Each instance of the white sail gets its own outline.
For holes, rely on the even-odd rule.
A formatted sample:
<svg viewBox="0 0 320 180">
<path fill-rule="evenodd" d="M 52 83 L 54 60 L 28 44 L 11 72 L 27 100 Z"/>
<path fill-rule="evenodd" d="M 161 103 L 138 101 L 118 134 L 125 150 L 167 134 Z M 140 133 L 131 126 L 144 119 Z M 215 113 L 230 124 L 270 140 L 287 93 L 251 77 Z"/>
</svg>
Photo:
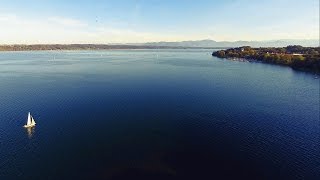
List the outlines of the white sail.
<svg viewBox="0 0 320 180">
<path fill-rule="evenodd" d="M 25 125 L 31 125 L 32 121 L 31 119 L 31 115 L 29 111 L 28 115 L 27 124 Z"/>
<path fill-rule="evenodd" d="M 35 125 L 36 123 L 33 117 L 31 115 L 31 125 Z"/>
</svg>

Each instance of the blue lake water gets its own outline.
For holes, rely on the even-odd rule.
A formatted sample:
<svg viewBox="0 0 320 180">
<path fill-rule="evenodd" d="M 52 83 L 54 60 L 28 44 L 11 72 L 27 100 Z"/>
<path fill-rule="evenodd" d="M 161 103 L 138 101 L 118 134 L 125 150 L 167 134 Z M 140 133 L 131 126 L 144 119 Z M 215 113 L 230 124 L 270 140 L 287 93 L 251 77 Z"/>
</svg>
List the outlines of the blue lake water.
<svg viewBox="0 0 320 180">
<path fill-rule="evenodd" d="M 0 52 L 0 180 L 21 179 L 212 179 L 216 178 L 251 179 L 320 179 L 320 134 L 319 111 L 319 79 L 311 73 L 299 72 L 287 67 L 259 63 L 239 62 L 211 57 L 212 50 L 202 50 L 138 50 L 9 52 Z M 37 122 L 37 126 L 29 130 L 22 127 L 26 122 L 29 110 Z"/>
</svg>

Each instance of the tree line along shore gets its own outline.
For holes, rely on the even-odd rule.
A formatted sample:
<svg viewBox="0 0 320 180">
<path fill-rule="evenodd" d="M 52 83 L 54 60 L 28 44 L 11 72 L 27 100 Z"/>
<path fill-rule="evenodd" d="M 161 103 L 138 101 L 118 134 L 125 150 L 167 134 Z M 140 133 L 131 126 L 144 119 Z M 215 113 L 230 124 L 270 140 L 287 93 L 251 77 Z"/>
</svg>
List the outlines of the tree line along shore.
<svg viewBox="0 0 320 180">
<path fill-rule="evenodd" d="M 203 47 L 193 47 L 173 46 L 162 46 L 142 45 L 122 45 L 96 44 L 35 44 L 31 45 L 17 44 L 15 45 L 0 45 L 0 51 L 40 51 L 61 50 L 99 50 L 120 49 L 188 49 L 192 48 L 193 49 L 198 49 Z M 209 49 L 211 49 L 207 47 L 203 48 Z"/>
<path fill-rule="evenodd" d="M 244 59 L 250 61 L 259 61 L 272 64 L 277 64 L 282 65 L 289 66 L 295 69 L 299 69 L 304 70 L 311 71 L 319 73 L 320 71 L 320 47 L 305 47 L 297 45 L 289 45 L 291 46 L 277 48 L 273 47 L 267 48 L 253 48 L 249 46 L 245 46 L 236 48 L 231 48 L 229 49 L 216 51 L 212 53 L 212 55 L 221 58 L 237 58 Z"/>
</svg>

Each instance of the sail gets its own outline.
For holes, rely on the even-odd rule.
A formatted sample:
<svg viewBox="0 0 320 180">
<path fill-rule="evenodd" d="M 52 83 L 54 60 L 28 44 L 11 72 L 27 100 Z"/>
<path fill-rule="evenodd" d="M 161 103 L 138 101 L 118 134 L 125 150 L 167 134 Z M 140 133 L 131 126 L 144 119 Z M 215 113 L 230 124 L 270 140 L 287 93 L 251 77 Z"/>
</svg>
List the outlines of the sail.
<svg viewBox="0 0 320 180">
<path fill-rule="evenodd" d="M 34 125 L 36 124 L 34 119 L 31 115 L 31 124 Z"/>
<path fill-rule="evenodd" d="M 28 114 L 27 125 L 31 125 L 32 123 L 30 112 Z"/>
</svg>

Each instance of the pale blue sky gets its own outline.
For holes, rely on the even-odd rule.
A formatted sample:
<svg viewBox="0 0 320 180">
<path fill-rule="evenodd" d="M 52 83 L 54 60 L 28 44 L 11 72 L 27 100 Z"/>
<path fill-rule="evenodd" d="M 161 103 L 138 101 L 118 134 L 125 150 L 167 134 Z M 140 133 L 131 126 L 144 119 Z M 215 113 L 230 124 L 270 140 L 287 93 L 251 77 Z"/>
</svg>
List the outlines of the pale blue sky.
<svg viewBox="0 0 320 180">
<path fill-rule="evenodd" d="M 7 43 L 116 43 L 162 41 L 175 41 L 188 40 L 211 39 L 219 41 L 291 39 L 319 39 L 319 0 L 203 0 L 89 0 L 27 0 L 0 0 L 0 44 Z"/>
</svg>

